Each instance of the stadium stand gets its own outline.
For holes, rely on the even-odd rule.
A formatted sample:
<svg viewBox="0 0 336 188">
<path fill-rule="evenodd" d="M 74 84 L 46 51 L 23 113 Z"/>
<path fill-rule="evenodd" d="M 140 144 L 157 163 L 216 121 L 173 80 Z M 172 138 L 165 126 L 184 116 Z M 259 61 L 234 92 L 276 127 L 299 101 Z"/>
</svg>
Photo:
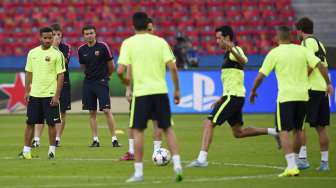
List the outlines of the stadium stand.
<svg viewBox="0 0 336 188">
<path fill-rule="evenodd" d="M 161 0 L 142 1 L 138 0 L 46 0 L 42 1 L 38 0 L 4 0 L 0 2 L 0 56 L 13 56 L 25 55 L 29 49 L 36 45 L 38 41 L 37 31 L 41 26 L 45 26 L 55 22 L 62 24 L 64 28 L 65 37 L 65 41 L 71 44 L 74 52 L 82 42 L 80 27 L 87 23 L 91 23 L 97 26 L 99 38 L 101 38 L 109 44 L 116 54 L 123 39 L 132 34 L 133 30 L 131 26 L 130 18 L 133 12 L 138 11 L 145 11 L 154 18 L 158 35 L 164 37 L 172 46 L 175 42 L 175 36 L 179 33 L 189 38 L 193 45 L 197 47 L 200 54 L 209 54 L 214 55 L 222 53 L 216 47 L 215 42 L 214 31 L 215 27 L 225 24 L 231 24 L 237 33 L 236 38 L 240 46 L 244 48 L 249 55 L 254 54 L 265 54 L 274 44 L 272 40 L 275 26 L 284 25 L 293 26 L 295 14 L 290 0 L 253 0 L 249 1 L 233 0 L 195 0 L 191 1 L 187 0 L 175 0 L 173 1 Z"/>
</svg>

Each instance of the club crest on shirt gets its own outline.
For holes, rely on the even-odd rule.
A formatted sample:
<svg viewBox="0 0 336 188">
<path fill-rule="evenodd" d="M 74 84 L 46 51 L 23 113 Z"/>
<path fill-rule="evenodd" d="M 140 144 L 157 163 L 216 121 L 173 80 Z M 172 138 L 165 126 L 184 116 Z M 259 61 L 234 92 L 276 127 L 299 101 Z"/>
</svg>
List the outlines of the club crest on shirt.
<svg viewBox="0 0 336 188">
<path fill-rule="evenodd" d="M 95 55 L 98 56 L 100 55 L 100 53 L 97 49 L 97 51 L 95 51 Z"/>
<path fill-rule="evenodd" d="M 45 59 L 46 62 L 50 62 L 51 58 L 48 56 L 46 56 Z"/>
</svg>

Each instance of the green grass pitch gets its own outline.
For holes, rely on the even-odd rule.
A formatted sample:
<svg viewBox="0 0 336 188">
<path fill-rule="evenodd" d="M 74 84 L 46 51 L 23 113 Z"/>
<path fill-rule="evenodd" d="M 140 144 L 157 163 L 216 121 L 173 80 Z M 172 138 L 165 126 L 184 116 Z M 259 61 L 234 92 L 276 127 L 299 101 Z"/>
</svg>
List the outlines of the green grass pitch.
<svg viewBox="0 0 336 188">
<path fill-rule="evenodd" d="M 47 160 L 47 153 L 48 148 L 47 139 L 47 128 L 45 128 L 41 142 L 41 148 L 33 149 L 32 154 L 36 157 L 32 160 L 19 160 L 16 155 L 22 150 L 25 115 L 0 115 L 0 188 L 34 188 L 38 187 L 49 188 L 80 188 L 95 187 L 99 188 L 116 187 L 184 187 L 205 187 L 209 188 L 216 187 L 249 187 L 268 188 L 301 187 L 305 188 L 328 187 L 336 187 L 335 141 L 336 129 L 335 125 L 329 128 L 330 144 L 331 149 L 329 158 L 331 171 L 321 173 L 314 171 L 320 161 L 320 155 L 317 135 L 313 129 L 307 127 L 308 141 L 308 155 L 312 167 L 301 172 L 300 177 L 288 178 L 278 178 L 277 176 L 285 166 L 285 160 L 282 152 L 277 149 L 274 139 L 269 136 L 263 136 L 240 139 L 235 139 L 232 135 L 230 128 L 227 124 L 215 129 L 215 136 L 208 157 L 210 162 L 208 168 L 184 168 L 184 181 L 176 184 L 173 179 L 172 163 L 164 167 L 157 167 L 151 162 L 152 147 L 152 128 L 151 123 L 146 131 L 145 143 L 144 170 L 145 179 L 144 183 L 130 184 L 123 183 L 133 172 L 133 162 L 120 162 L 119 157 L 128 150 L 127 129 L 128 115 L 115 115 L 118 128 L 126 132 L 117 136 L 124 147 L 112 149 L 111 140 L 103 115 L 99 115 L 98 119 L 100 140 L 102 147 L 98 148 L 88 148 L 91 141 L 91 133 L 89 128 L 88 115 L 69 115 L 67 117 L 67 123 L 62 140 L 61 146 L 56 150 L 56 160 Z M 201 142 L 202 124 L 207 115 L 174 115 L 174 129 L 178 138 L 181 157 L 183 161 L 183 165 L 197 157 Z M 244 115 L 245 126 L 250 125 L 260 127 L 273 127 L 274 115 Z M 336 121 L 336 115 L 332 115 L 331 123 Z M 164 138 L 164 147 L 166 147 Z"/>
</svg>

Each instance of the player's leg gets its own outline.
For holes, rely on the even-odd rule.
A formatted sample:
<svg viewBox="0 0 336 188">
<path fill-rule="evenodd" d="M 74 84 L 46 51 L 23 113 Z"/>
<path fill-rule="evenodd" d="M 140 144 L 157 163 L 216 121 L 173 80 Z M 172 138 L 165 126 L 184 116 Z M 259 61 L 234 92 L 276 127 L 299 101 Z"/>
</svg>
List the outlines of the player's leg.
<svg viewBox="0 0 336 188">
<path fill-rule="evenodd" d="M 31 144 L 33 136 L 34 130 L 34 125 L 37 124 L 43 124 L 43 110 L 41 101 L 37 98 L 33 97 L 29 97 L 29 100 L 27 106 L 27 117 L 26 126 L 24 134 L 24 145 L 23 149 L 21 153 L 19 153 L 19 157 L 25 159 L 31 159 Z"/>
<path fill-rule="evenodd" d="M 158 121 L 152 118 L 151 117 L 153 124 L 153 152 L 161 148 L 162 142 L 162 138 L 163 130 L 158 127 Z"/>
<path fill-rule="evenodd" d="M 61 93 L 60 99 L 60 103 L 61 119 L 62 120 L 60 124 L 56 124 L 56 147 L 59 147 L 60 145 L 61 139 L 66 123 L 66 111 L 71 109 L 71 101 L 70 86 L 63 86 Z"/>
<path fill-rule="evenodd" d="M 308 163 L 307 146 L 306 147 L 307 140 L 305 130 L 304 128 L 303 130 L 298 133 L 299 138 L 301 145 L 299 151 L 299 153 L 297 155 L 297 164 L 299 169 L 301 170 L 309 168 L 310 166 L 309 161 Z"/>
<path fill-rule="evenodd" d="M 111 112 L 110 113 L 110 109 L 103 109 L 104 114 L 106 118 L 107 124 L 109 128 L 110 133 L 112 136 L 112 146 L 114 147 L 118 147 L 122 146 L 118 143 L 118 141 L 117 137 L 115 133 L 116 124 L 113 116 Z"/>
<path fill-rule="evenodd" d="M 143 96 L 139 97 L 133 97 L 131 105 L 130 116 L 130 122 L 129 126 L 133 130 L 131 131 L 134 137 L 134 144 L 135 152 L 134 154 L 135 158 L 134 169 L 134 173 L 130 178 L 125 181 L 128 182 L 136 182 L 143 181 L 144 177 L 143 176 L 143 146 L 144 138 L 143 133 L 144 135 L 144 130 L 147 126 L 147 122 L 150 110 L 151 102 L 148 96 Z"/>
<path fill-rule="evenodd" d="M 121 161 L 127 161 L 134 160 L 134 138 L 133 131 L 130 127 L 128 130 L 128 151 L 122 156 L 120 158 Z"/>
<path fill-rule="evenodd" d="M 320 166 L 316 169 L 319 171 L 328 171 L 329 169 L 329 165 L 328 161 L 329 155 L 328 149 L 329 151 L 329 138 L 327 132 L 327 130 L 325 126 L 318 126 L 317 125 L 316 130 L 319 136 L 320 149 L 321 155 L 321 161 Z"/>
<path fill-rule="evenodd" d="M 40 139 L 43 131 L 44 125 L 45 124 L 36 124 L 34 130 L 34 137 L 31 145 L 32 145 L 33 148 L 39 147 L 40 145 Z"/>
<path fill-rule="evenodd" d="M 63 133 L 66 122 L 66 111 L 62 112 L 61 113 L 61 123 L 56 124 L 56 147 L 59 147 L 59 145 L 60 147 L 61 137 Z"/>
<path fill-rule="evenodd" d="M 134 160 L 134 137 L 133 133 L 132 128 L 129 127 L 128 132 L 128 151 L 122 156 L 120 158 L 121 161 L 125 161 Z M 131 107 L 132 101 L 131 99 L 129 107 L 129 108 L 131 112 Z M 131 124 L 130 122 L 129 124 Z"/>
<path fill-rule="evenodd" d="M 98 137 L 98 133 L 97 116 L 97 111 L 95 110 L 90 110 L 89 112 L 89 116 L 90 126 L 92 134 L 93 141 L 91 145 L 89 146 L 92 147 L 100 147 L 99 139 Z"/>
<path fill-rule="evenodd" d="M 194 160 L 187 165 L 187 167 L 204 167 L 208 166 L 208 162 L 207 158 L 210 145 L 212 141 L 214 129 L 216 125 L 220 125 L 222 124 L 231 116 L 232 112 L 229 107 L 230 105 L 231 97 L 229 96 L 225 96 L 220 99 L 220 101 L 215 104 L 212 111 L 208 116 L 208 119 L 204 121 L 202 138 L 201 149 L 198 156 L 196 160 Z"/>
<path fill-rule="evenodd" d="M 55 158 L 56 140 L 56 124 L 60 124 L 61 122 L 61 118 L 60 109 L 59 105 L 55 106 L 50 106 L 51 97 L 49 97 L 44 99 L 43 100 L 43 107 L 44 117 L 48 126 L 49 140 L 49 144 L 48 157 L 49 159 L 53 159 Z"/>
<path fill-rule="evenodd" d="M 319 138 L 321 157 L 321 161 L 320 166 L 316 169 L 319 171 L 328 171 L 329 169 L 329 165 L 328 160 L 329 154 L 328 149 L 329 151 L 329 139 L 327 131 L 327 126 L 331 125 L 330 124 L 330 114 L 329 97 L 323 92 L 319 92 L 320 102 L 319 111 L 319 115 L 316 121 L 315 127 L 312 123 L 313 128 L 314 127 L 318 134 Z"/>
<path fill-rule="evenodd" d="M 171 118 L 171 113 L 169 101 L 168 96 L 167 94 L 157 94 L 159 95 L 155 95 L 151 96 L 153 100 L 153 106 L 154 108 L 151 114 L 157 120 L 158 124 L 158 128 L 163 130 L 165 134 L 167 141 L 168 146 L 170 151 L 172 155 L 173 167 L 175 174 L 175 179 L 177 182 L 182 181 L 183 177 L 182 172 L 182 168 L 180 156 L 178 150 L 177 137 L 176 139 L 175 133 L 171 126 L 172 121 Z"/>
<path fill-rule="evenodd" d="M 82 98 L 83 110 L 89 110 L 89 118 L 90 126 L 92 134 L 93 141 L 90 147 L 100 147 L 98 135 L 96 115 L 97 113 L 97 97 L 94 92 L 95 82 L 85 81 L 83 83 Z"/>
<path fill-rule="evenodd" d="M 116 125 L 114 118 L 110 110 L 111 106 L 110 103 L 110 99 L 109 88 L 107 80 L 100 80 L 99 82 L 98 80 L 94 90 L 96 95 L 97 95 L 99 102 L 99 107 L 101 112 L 102 110 L 105 116 L 110 133 L 112 137 L 112 142 L 111 142 L 113 147 L 120 147 L 120 144 L 119 144 L 115 133 Z"/>
<path fill-rule="evenodd" d="M 283 152 L 284 152 L 286 161 L 287 161 L 287 166 L 284 172 L 278 175 L 281 177 L 295 176 L 299 175 L 299 171 L 297 166 L 296 161 L 293 145 L 294 141 L 290 138 L 290 131 L 291 131 L 297 127 L 296 114 L 297 109 L 295 103 L 296 102 L 286 102 L 282 103 L 277 103 L 276 120 L 277 130 L 278 128 L 280 140 Z"/>
</svg>

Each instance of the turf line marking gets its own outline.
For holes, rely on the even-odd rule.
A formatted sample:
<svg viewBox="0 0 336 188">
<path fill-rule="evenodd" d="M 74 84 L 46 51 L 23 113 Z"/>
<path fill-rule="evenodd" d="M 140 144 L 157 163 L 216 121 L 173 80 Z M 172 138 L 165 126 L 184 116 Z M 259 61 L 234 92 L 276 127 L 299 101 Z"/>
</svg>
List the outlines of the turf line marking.
<svg viewBox="0 0 336 188">
<path fill-rule="evenodd" d="M 291 180 L 295 181 L 302 180 L 331 180 L 336 181 L 336 177 L 308 177 L 286 178 L 279 178 L 278 179 L 277 174 L 264 174 L 266 175 L 246 176 L 235 176 L 221 177 L 205 178 L 201 178 L 197 177 L 191 178 L 186 177 L 186 179 L 182 182 L 187 183 L 193 183 L 216 182 L 231 181 L 238 180 L 261 179 L 268 179 L 287 180 Z M 75 184 L 67 184 L 57 185 L 51 184 L 39 185 L 38 187 L 50 188 L 59 187 L 88 187 L 111 186 L 127 186 L 127 187 L 131 186 L 146 185 L 159 184 L 166 183 L 175 184 L 171 179 L 173 178 L 169 177 L 171 178 L 163 178 L 165 177 L 160 178 L 156 177 L 157 178 L 145 178 L 145 182 L 135 183 L 127 183 L 123 182 L 117 183 L 89 183 L 81 184 L 83 183 Z M 36 186 L 31 185 L 22 185 L 18 186 L 5 186 L 1 188 L 33 188 L 37 186 L 35 185 Z M 154 179 L 150 181 L 147 180 L 150 179 Z M 124 181 L 125 179 L 121 180 Z"/>
</svg>

